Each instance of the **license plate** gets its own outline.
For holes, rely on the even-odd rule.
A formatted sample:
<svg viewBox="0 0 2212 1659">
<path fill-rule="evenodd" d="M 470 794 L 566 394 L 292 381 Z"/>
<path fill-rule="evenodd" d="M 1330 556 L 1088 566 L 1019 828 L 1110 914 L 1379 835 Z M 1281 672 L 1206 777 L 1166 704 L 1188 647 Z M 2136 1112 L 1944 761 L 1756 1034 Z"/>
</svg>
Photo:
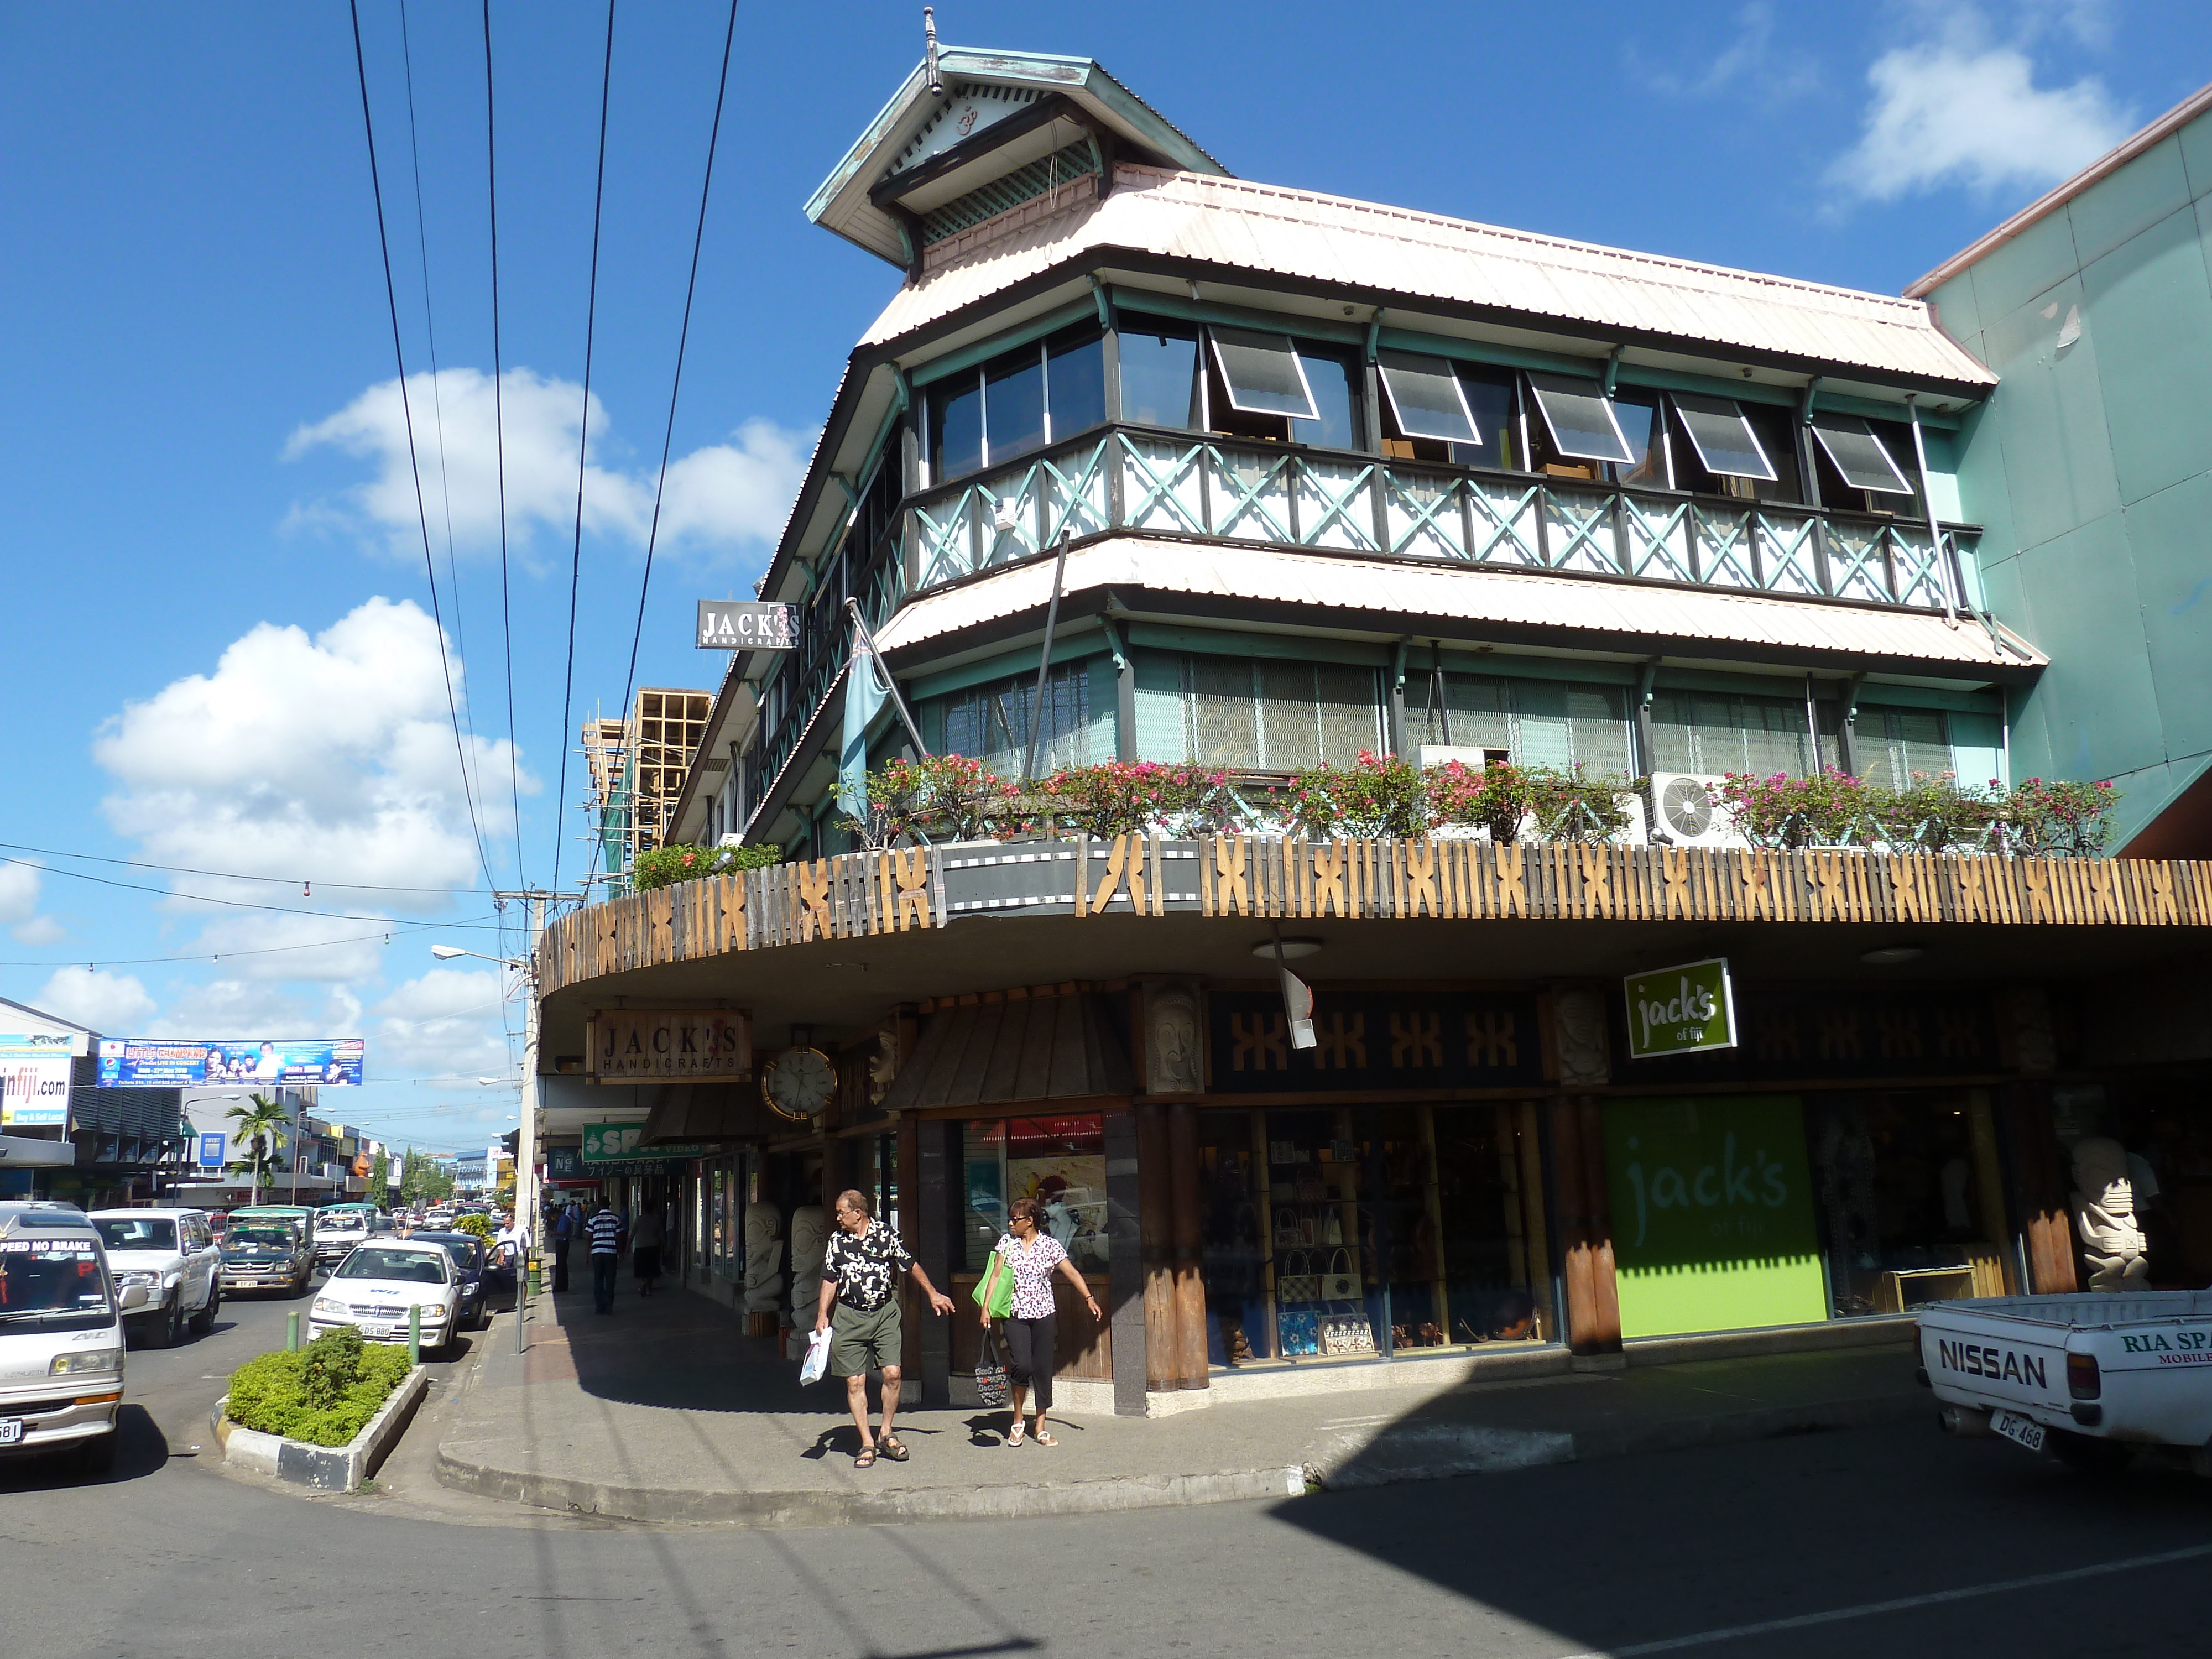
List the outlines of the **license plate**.
<svg viewBox="0 0 2212 1659">
<path fill-rule="evenodd" d="M 382 1324 L 364 1322 L 359 1328 L 365 1340 L 384 1340 L 395 1334 L 395 1328 Z"/>
<path fill-rule="evenodd" d="M 12 1444 L 19 1443 L 22 1437 L 24 1425 L 21 1419 L 0 1419 L 0 1444 Z"/>
<path fill-rule="evenodd" d="M 2047 1431 L 2044 1425 L 2022 1414 L 2000 1409 L 1992 1414 L 1991 1427 L 1994 1432 L 2028 1449 L 2039 1452 L 2044 1450 Z"/>
</svg>

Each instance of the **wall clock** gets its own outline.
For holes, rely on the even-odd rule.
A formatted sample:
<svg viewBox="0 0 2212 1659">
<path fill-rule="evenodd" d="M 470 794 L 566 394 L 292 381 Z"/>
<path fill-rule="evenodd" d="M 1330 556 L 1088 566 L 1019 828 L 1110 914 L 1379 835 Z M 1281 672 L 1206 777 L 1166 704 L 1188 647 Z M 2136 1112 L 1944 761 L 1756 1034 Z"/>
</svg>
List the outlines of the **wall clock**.
<svg viewBox="0 0 2212 1659">
<path fill-rule="evenodd" d="M 781 1052 L 764 1069 L 762 1079 L 763 1098 L 771 1109 L 789 1119 L 805 1121 L 824 1111 L 835 1097 L 837 1083 L 835 1066 L 828 1057 L 811 1047 L 791 1047 Z"/>
</svg>

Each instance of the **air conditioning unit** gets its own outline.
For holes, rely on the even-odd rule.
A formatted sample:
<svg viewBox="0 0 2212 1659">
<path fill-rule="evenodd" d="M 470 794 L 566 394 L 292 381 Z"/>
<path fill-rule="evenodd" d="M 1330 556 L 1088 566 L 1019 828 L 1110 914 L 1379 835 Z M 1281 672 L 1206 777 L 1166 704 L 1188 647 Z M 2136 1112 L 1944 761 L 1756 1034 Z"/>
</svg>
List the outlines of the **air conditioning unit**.
<svg viewBox="0 0 2212 1659">
<path fill-rule="evenodd" d="M 1656 843 L 1703 847 L 1745 847 L 1750 843 L 1736 828 L 1731 811 L 1716 799 L 1714 793 L 1725 781 L 1721 775 L 1653 773 L 1650 781 L 1651 813 L 1650 839 Z"/>
<path fill-rule="evenodd" d="M 1486 757 L 1485 749 L 1479 746 L 1425 744 L 1418 748 L 1418 763 L 1424 768 L 1440 766 L 1454 762 L 1460 763 L 1471 771 L 1480 772 L 1485 769 Z"/>
<path fill-rule="evenodd" d="M 1631 846 L 1645 846 L 1650 843 L 1649 814 L 1645 801 L 1641 795 L 1632 791 L 1625 791 L 1620 798 L 1627 811 L 1629 823 L 1612 838 L 1614 844 Z"/>
</svg>

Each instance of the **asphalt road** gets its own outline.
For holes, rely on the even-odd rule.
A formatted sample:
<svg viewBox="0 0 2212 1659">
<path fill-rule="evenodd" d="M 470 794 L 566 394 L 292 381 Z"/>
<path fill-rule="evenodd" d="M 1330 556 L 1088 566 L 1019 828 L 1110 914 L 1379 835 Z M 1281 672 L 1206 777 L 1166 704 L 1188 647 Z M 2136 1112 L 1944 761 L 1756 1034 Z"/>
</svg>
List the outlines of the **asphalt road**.
<svg viewBox="0 0 2212 1659">
<path fill-rule="evenodd" d="M 1424 1656 L 1750 1656 L 2170 1655 L 2204 1650 L 2212 1601 L 2212 1484 L 2154 1474 L 2091 1481 L 1996 1442 L 1956 1443 L 1917 1425 L 1294 1500 L 1059 1521 L 770 1533 L 612 1525 L 526 1511 L 438 1489 L 427 1469 L 452 1366 L 373 1496 L 317 1499 L 226 1474 L 213 1463 L 205 1418 L 229 1365 L 282 1340 L 287 1302 L 228 1304 L 215 1334 L 130 1359 L 127 1440 L 114 1478 L 94 1484 L 24 1465 L 0 1466 L 0 1541 L 8 1651 L 52 1659 L 231 1656 L 506 1659 L 778 1653 L 916 1659 L 999 1655 Z M 512 1340 L 507 1319 L 475 1341 Z"/>
</svg>

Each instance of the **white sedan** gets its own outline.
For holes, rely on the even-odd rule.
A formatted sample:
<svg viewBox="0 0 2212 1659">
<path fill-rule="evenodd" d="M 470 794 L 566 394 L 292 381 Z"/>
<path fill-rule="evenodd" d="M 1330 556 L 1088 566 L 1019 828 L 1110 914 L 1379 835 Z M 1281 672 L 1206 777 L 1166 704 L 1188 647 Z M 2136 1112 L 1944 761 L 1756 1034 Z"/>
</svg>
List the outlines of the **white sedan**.
<svg viewBox="0 0 2212 1659">
<path fill-rule="evenodd" d="M 404 1343 L 409 1337 L 410 1309 L 420 1307 L 420 1343 L 423 1350 L 446 1347 L 457 1328 L 456 1312 L 462 1289 L 453 1256 L 439 1243 L 382 1237 L 354 1248 L 331 1275 L 313 1303 L 310 1323 L 314 1336 L 345 1326 L 356 1327 L 365 1340 Z"/>
</svg>

